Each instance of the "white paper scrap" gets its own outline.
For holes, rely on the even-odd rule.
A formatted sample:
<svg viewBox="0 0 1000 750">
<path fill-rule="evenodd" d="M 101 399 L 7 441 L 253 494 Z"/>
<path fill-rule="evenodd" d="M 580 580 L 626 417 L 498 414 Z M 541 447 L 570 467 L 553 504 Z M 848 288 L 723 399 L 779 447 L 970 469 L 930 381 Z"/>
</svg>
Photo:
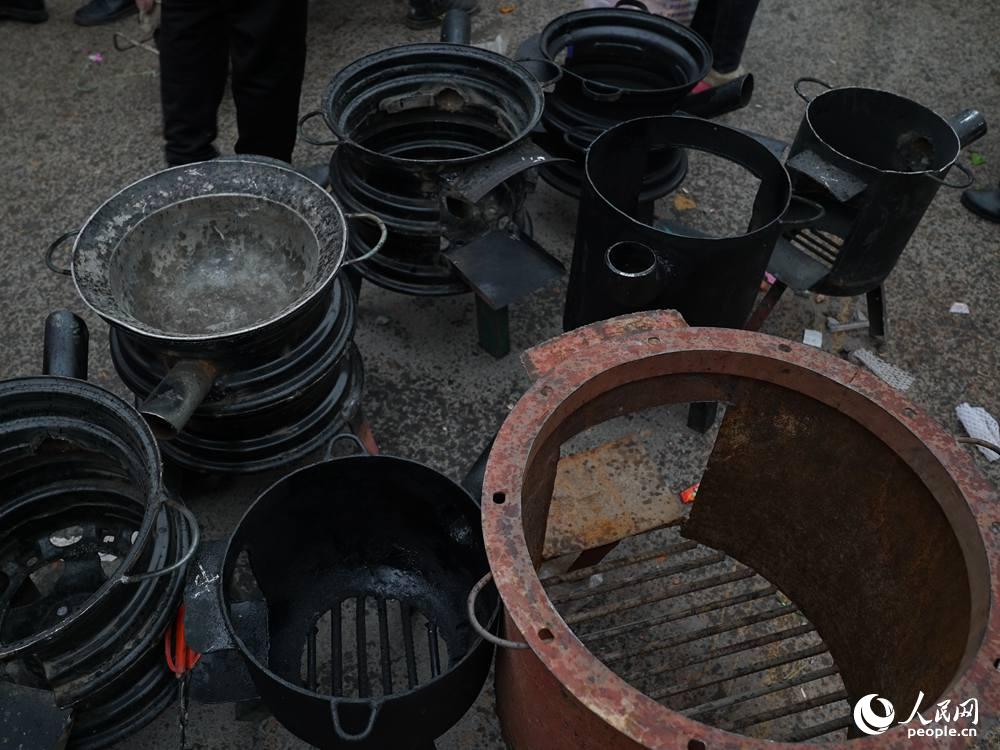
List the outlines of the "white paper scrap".
<svg viewBox="0 0 1000 750">
<path fill-rule="evenodd" d="M 818 348 L 822 348 L 823 342 L 823 336 L 820 331 L 812 329 L 805 329 L 803 336 L 803 343 Z"/>
<path fill-rule="evenodd" d="M 1000 445 L 1000 425 L 994 417 L 985 409 L 981 407 L 974 407 L 967 403 L 962 403 L 956 409 L 956 415 L 967 432 L 971 437 L 986 441 L 996 445 Z M 1000 454 L 981 446 L 977 446 L 982 454 L 991 462 L 1000 460 Z"/>
<path fill-rule="evenodd" d="M 949 312 L 956 314 L 970 314 L 971 312 L 969 307 L 966 303 L 960 302 L 954 302 L 951 306 Z"/>
</svg>

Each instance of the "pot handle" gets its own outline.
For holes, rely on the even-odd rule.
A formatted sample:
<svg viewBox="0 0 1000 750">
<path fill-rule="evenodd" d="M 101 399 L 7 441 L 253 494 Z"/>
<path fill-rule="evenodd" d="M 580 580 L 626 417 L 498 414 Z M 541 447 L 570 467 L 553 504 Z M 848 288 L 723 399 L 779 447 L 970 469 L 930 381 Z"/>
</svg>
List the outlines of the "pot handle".
<svg viewBox="0 0 1000 750">
<path fill-rule="evenodd" d="M 349 220 L 354 219 L 362 219 L 370 221 L 376 224 L 380 230 L 380 238 L 370 250 L 361 256 L 344 262 L 342 268 L 368 260 L 380 252 L 388 238 L 388 229 L 384 221 L 374 214 L 370 213 L 350 213 L 346 215 Z"/>
<path fill-rule="evenodd" d="M 957 437 L 956 439 L 958 443 L 970 445 L 989 450 L 1000 456 L 1000 446 L 989 441 L 983 440 L 979 438 L 969 437 Z"/>
<path fill-rule="evenodd" d="M 792 86 L 796 94 L 807 103 L 811 103 L 812 99 L 801 92 L 801 84 L 806 83 L 812 83 L 822 86 L 828 90 L 834 88 L 833 86 L 819 79 L 811 77 L 799 77 Z"/>
<path fill-rule="evenodd" d="M 966 178 L 965 182 L 957 184 L 948 182 L 946 178 L 939 177 L 932 174 L 927 174 L 928 178 L 940 184 L 945 187 L 956 189 L 965 189 L 971 186 L 975 182 L 975 177 L 972 171 L 963 164 L 959 162 L 955 162 L 952 166 L 956 168 L 964 174 Z"/>
<path fill-rule="evenodd" d="M 200 527 L 194 514 L 191 510 L 175 500 L 165 497 L 161 503 L 172 509 L 184 519 L 190 531 L 190 541 L 187 549 L 176 562 L 161 569 L 133 575 L 124 574 L 119 578 L 119 582 L 125 584 L 131 584 L 160 577 L 182 568 L 187 565 L 197 551 L 200 543 Z"/>
<path fill-rule="evenodd" d="M 512 641 L 498 637 L 484 628 L 478 620 L 475 610 L 478 597 L 482 590 L 493 581 L 493 573 L 489 572 L 477 582 L 470 592 L 467 599 L 467 613 L 470 624 L 478 635 L 485 640 L 499 647 L 511 649 L 527 649 L 531 647 L 528 643 Z"/>
<path fill-rule="evenodd" d="M 628 8 L 649 13 L 649 9 L 644 2 L 637 0 L 619 0 L 615 6 L 616 9 L 621 8 Z"/>
<path fill-rule="evenodd" d="M 825 207 L 815 201 L 793 193 L 790 200 L 800 202 L 816 210 L 816 215 L 802 219 L 791 220 L 781 219 L 781 225 L 787 227 L 803 227 L 810 226 L 824 217 L 826 213 Z"/>
<path fill-rule="evenodd" d="M 367 456 L 371 454 L 360 437 L 350 432 L 346 432 L 337 435 L 332 438 L 328 444 L 325 454 L 325 459 L 331 461 L 334 445 L 341 440 L 347 440 L 356 444 L 361 454 Z"/>
<path fill-rule="evenodd" d="M 342 140 L 337 138 L 323 141 L 314 139 L 305 132 L 304 127 L 306 122 L 314 118 L 323 114 L 321 110 L 314 110 L 302 116 L 298 121 L 298 134 L 301 139 L 307 143 L 314 146 L 337 146 L 341 144 Z"/>
<path fill-rule="evenodd" d="M 374 728 L 381 707 L 381 703 L 369 703 L 368 705 L 370 712 L 368 722 L 364 730 L 358 734 L 353 734 L 345 731 L 340 720 L 339 709 L 341 704 L 345 702 L 343 699 L 334 699 L 330 701 L 331 715 L 335 732 L 340 740 L 347 742 L 360 742 L 366 740 L 371 734 Z"/>
<path fill-rule="evenodd" d="M 589 98 L 595 101 L 602 102 L 616 102 L 621 98 L 623 91 L 621 88 L 613 87 L 598 83 L 591 80 L 581 77 L 582 84 L 581 85 L 583 93 Z"/>
<path fill-rule="evenodd" d="M 72 275 L 71 267 L 61 267 L 56 265 L 54 261 L 54 255 L 57 249 L 67 240 L 78 235 L 82 230 L 78 229 L 73 231 L 67 232 L 59 237 L 49 245 L 45 253 L 44 259 L 47 267 L 51 272 L 68 276 Z"/>
</svg>

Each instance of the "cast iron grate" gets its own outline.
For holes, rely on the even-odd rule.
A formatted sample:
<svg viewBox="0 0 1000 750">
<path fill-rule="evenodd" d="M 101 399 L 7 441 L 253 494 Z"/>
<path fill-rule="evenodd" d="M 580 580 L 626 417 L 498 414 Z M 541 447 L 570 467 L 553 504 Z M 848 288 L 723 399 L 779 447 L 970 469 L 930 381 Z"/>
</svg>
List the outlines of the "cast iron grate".
<svg viewBox="0 0 1000 750">
<path fill-rule="evenodd" d="M 300 677 L 304 686 L 315 692 L 339 697 L 360 698 L 380 697 L 409 691 L 439 676 L 451 667 L 449 647 L 438 625 L 413 605 L 396 599 L 368 596 L 346 598 L 318 618 L 303 647 Z"/>
<path fill-rule="evenodd" d="M 597 565 L 542 579 L 550 597 L 566 621 L 591 652 L 633 686 L 670 709 L 707 724 L 754 737 L 781 741 L 844 740 L 850 721 L 850 707 L 836 664 L 819 634 L 794 603 L 763 577 L 721 552 L 681 537 L 676 527 L 626 539 L 612 555 Z"/>
<path fill-rule="evenodd" d="M 791 239 L 792 244 L 827 267 L 833 267 L 844 243 L 844 239 L 830 232 L 809 228 L 805 228 L 794 233 Z"/>
</svg>

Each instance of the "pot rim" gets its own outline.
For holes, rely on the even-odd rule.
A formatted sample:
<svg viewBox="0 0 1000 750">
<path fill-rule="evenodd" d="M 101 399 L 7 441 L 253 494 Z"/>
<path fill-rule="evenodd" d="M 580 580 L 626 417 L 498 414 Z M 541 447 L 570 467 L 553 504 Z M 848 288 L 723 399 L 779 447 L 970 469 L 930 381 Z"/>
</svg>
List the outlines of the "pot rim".
<svg viewBox="0 0 1000 750">
<path fill-rule="evenodd" d="M 961 154 L 962 147 L 960 139 L 947 119 L 932 109 L 916 101 L 895 93 L 877 88 L 858 86 L 843 86 L 830 88 L 818 94 L 806 103 L 804 118 L 813 136 L 825 147 L 842 159 L 868 171 L 884 175 L 891 175 L 903 177 L 938 176 L 948 171 L 957 161 Z M 888 96 L 920 108 L 939 120 L 954 137 L 955 145 L 954 156 L 942 168 L 910 171 L 883 169 L 871 165 L 847 155 L 830 145 L 815 127 L 811 114 L 812 105 L 823 96 L 846 91 L 861 91 Z"/>
<path fill-rule="evenodd" d="M 781 187 L 785 194 L 780 211 L 776 212 L 772 219 L 751 232 L 721 236 L 711 236 L 688 234 L 674 229 L 669 236 L 706 243 L 725 242 L 739 242 L 763 236 L 773 230 L 775 225 L 780 223 L 788 211 L 793 193 L 791 179 L 783 163 L 763 145 L 747 134 L 711 121 L 684 115 L 654 115 L 625 121 L 607 130 L 592 142 L 586 153 L 584 168 L 585 188 L 591 190 L 608 208 L 630 224 L 645 231 L 658 231 L 655 227 L 639 220 L 618 208 L 595 184 L 591 174 L 591 159 L 594 147 L 601 141 L 614 136 L 617 131 L 643 123 L 659 122 L 668 126 L 679 124 L 690 126 L 740 141 L 757 152 L 760 158 L 772 160 L 784 176 Z M 689 144 L 686 139 L 666 140 L 678 149 L 689 149 L 715 155 L 741 167 L 763 182 L 761 175 L 720 149 L 710 149 Z"/>
<path fill-rule="evenodd" d="M 597 17 L 633 20 L 637 18 L 649 24 L 658 25 L 698 47 L 702 53 L 703 60 L 696 76 L 691 82 L 657 89 L 628 87 L 616 85 L 612 87 L 620 90 L 625 94 L 647 95 L 654 96 L 680 92 L 691 89 L 709 73 L 713 63 L 713 53 L 706 41 L 698 34 L 689 28 L 671 19 L 649 12 L 617 8 L 593 8 L 571 11 L 551 20 L 543 29 L 539 36 L 539 49 L 546 60 L 555 63 L 555 57 L 564 47 L 553 54 L 550 50 L 549 37 L 553 36 L 560 25 L 565 25 L 577 20 L 589 17 Z M 597 85 L 608 85 L 577 73 L 576 77 Z"/>
<path fill-rule="evenodd" d="M 368 54 L 355 60 L 341 70 L 331 79 L 323 96 L 322 113 L 324 121 L 340 145 L 356 151 L 380 162 L 405 168 L 438 167 L 445 169 L 464 166 L 493 158 L 513 148 L 518 144 L 528 138 L 541 120 L 544 112 L 544 97 L 541 83 L 520 63 L 497 53 L 471 46 L 430 42 L 398 46 Z M 339 130 L 331 114 L 332 110 L 331 101 L 337 88 L 353 74 L 380 58 L 391 58 L 420 52 L 432 52 L 458 59 L 478 60 L 480 65 L 491 64 L 498 68 L 502 67 L 519 78 L 526 86 L 531 88 L 535 107 L 530 119 L 515 136 L 499 147 L 477 155 L 446 159 L 416 159 L 391 155 L 368 148 Z M 470 70 L 477 71 L 479 66 L 470 66 Z"/>
<path fill-rule="evenodd" d="M 78 294 L 87 306 L 108 323 L 147 340 L 169 345 L 228 343 L 257 334 L 280 324 L 324 293 L 342 267 L 346 256 L 349 231 L 346 215 L 335 197 L 311 180 L 278 160 L 238 155 L 173 167 L 153 173 L 133 182 L 106 199 L 85 221 L 73 245 L 72 278 Z M 198 170 L 210 169 L 215 165 L 247 165 L 252 168 L 283 173 L 282 178 L 296 181 L 306 190 L 316 194 L 318 205 L 317 221 L 334 227 L 328 245 L 339 242 L 340 247 L 334 250 L 334 258 L 312 288 L 268 319 L 219 333 L 189 333 L 169 332 L 136 325 L 127 317 L 109 311 L 98 300 L 92 284 L 81 283 L 78 268 L 87 249 L 89 231 L 96 232 L 92 223 L 116 202 L 121 202 L 135 193 L 140 200 L 145 187 L 155 185 L 153 181 L 188 171 L 198 175 Z M 234 190 L 201 193 L 170 200 L 147 212 L 123 230 L 116 230 L 111 256 L 118 252 L 121 241 L 143 221 L 157 212 L 190 200 L 213 197 L 252 197 L 267 200 L 295 213 L 310 229 L 317 240 L 319 257 L 324 251 L 323 239 L 316 235 L 317 225 L 309 220 L 296 208 L 262 194 Z M 146 204 L 134 202 L 133 207 Z"/>
</svg>

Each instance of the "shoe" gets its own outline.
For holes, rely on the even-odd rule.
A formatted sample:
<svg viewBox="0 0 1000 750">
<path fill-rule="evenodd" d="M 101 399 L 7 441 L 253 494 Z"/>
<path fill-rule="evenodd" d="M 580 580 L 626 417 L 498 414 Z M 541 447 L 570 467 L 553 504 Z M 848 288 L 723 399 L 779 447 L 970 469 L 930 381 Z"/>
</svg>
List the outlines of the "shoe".
<svg viewBox="0 0 1000 750">
<path fill-rule="evenodd" d="M 409 10 L 404 22 L 408 28 L 420 30 L 437 26 L 441 23 L 442 18 L 448 11 L 453 9 L 465 11 L 471 15 L 478 13 L 480 9 L 479 0 L 432 0 L 420 2 L 418 7 L 411 1 Z"/>
<path fill-rule="evenodd" d="M 0 0 L 0 19 L 7 19 L 30 23 L 40 23 L 48 20 L 48 14 L 43 0 Z"/>
<path fill-rule="evenodd" d="M 995 223 L 1000 223 L 1000 189 L 992 190 L 966 190 L 962 193 L 961 202 L 965 207 L 980 217 Z"/>
<path fill-rule="evenodd" d="M 138 9 L 134 0 L 91 0 L 76 11 L 74 15 L 75 23 L 82 26 L 93 26 L 107 24 L 137 13 Z"/>
</svg>

